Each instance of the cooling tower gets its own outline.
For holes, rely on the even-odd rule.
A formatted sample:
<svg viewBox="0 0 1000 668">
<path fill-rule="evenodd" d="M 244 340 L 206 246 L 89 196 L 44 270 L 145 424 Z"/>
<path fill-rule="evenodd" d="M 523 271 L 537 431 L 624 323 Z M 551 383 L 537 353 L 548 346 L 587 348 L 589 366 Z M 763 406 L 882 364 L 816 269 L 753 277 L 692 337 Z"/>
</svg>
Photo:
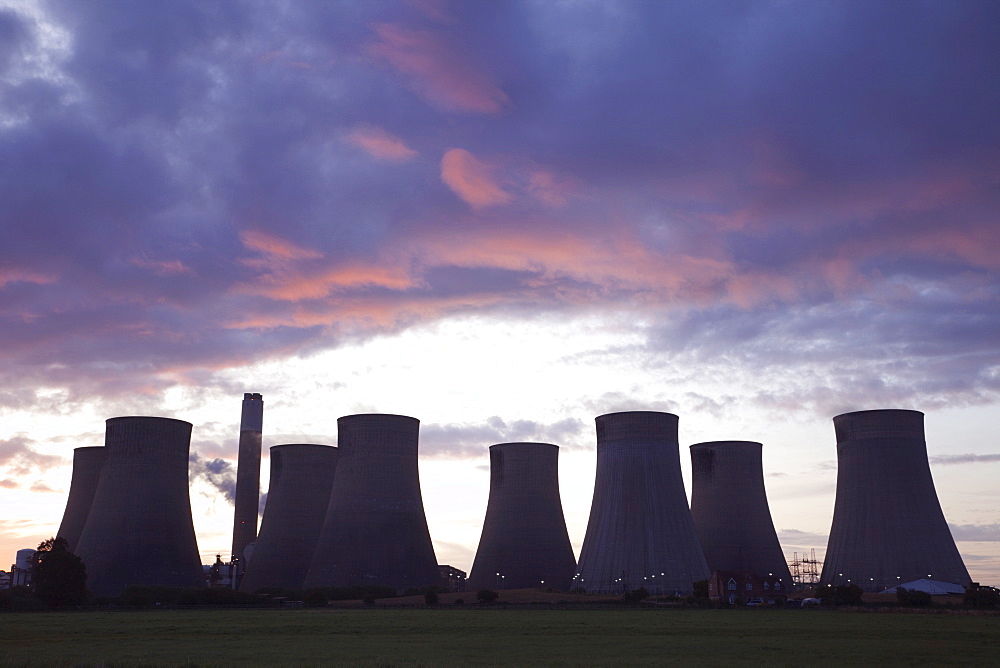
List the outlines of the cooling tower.
<svg viewBox="0 0 1000 668">
<path fill-rule="evenodd" d="M 766 496 L 762 464 L 762 443 L 743 441 L 721 441 L 695 444 L 690 447 L 692 462 L 692 486 L 691 513 L 700 538 L 709 570 L 746 571 L 761 576 L 773 575 L 788 587 L 792 586 L 792 579 L 774 528 Z"/>
<path fill-rule="evenodd" d="M 248 560 L 244 559 L 244 553 L 248 545 L 256 540 L 260 497 L 260 464 L 261 458 L 263 401 L 261 395 L 256 393 L 245 393 L 242 405 L 235 500 L 232 554 L 240 560 L 240 575 L 244 574 Z"/>
<path fill-rule="evenodd" d="M 437 565 L 424 513 L 419 483 L 417 454 L 419 421 L 411 417 L 379 414 L 363 414 L 338 418 L 339 459 L 323 528 L 305 584 L 306 587 L 376 585 L 392 587 L 398 591 L 439 584 Z"/>
<path fill-rule="evenodd" d="M 888 587 L 924 578 L 964 585 L 969 583 L 970 577 L 949 530 L 938 500 L 930 471 L 924 435 L 923 412 L 891 409 L 847 413 L 833 418 L 837 438 L 838 472 L 835 509 L 820 586 L 855 584 L 867 591 L 879 591 Z"/>
<path fill-rule="evenodd" d="M 542 443 L 504 443 L 489 447 L 491 476 L 489 499 L 481 538 L 467 586 L 470 591 L 481 589 L 543 587 L 568 591 L 576 564 L 565 523 L 558 486 L 558 446 Z"/>
<path fill-rule="evenodd" d="M 86 565 L 89 589 L 95 596 L 119 596 L 128 585 L 151 585 L 198 587 L 205 584 L 193 527 L 188 487 L 188 463 L 191 423 L 159 417 L 119 417 L 106 420 L 105 460 L 86 524 L 78 542 L 76 552 Z"/>
<path fill-rule="evenodd" d="M 270 447 L 270 487 L 258 537 L 241 586 L 244 591 L 252 592 L 264 587 L 300 589 L 305 579 L 325 517 L 337 464 L 338 451 L 336 447 L 314 444 L 286 444 Z"/>
<path fill-rule="evenodd" d="M 60 526 L 56 535 L 65 539 L 70 552 L 74 552 L 88 517 L 105 459 L 105 448 L 101 446 L 75 448 L 74 452 L 71 484 L 66 506 Z"/>
<path fill-rule="evenodd" d="M 693 582 L 707 579 L 710 575 L 688 505 L 681 476 L 676 415 L 657 412 L 622 412 L 596 417 L 597 439 L 597 466 L 595 488 L 590 517 L 573 586 L 582 588 L 591 593 L 619 593 L 643 587 L 652 594 L 691 593 Z"/>
</svg>

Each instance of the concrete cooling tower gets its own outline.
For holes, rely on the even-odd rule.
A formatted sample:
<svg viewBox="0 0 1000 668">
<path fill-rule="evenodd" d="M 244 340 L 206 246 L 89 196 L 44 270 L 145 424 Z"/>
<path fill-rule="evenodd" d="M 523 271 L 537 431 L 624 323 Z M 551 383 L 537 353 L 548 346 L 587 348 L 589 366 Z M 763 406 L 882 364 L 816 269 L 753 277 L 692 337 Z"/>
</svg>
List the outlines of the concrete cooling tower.
<svg viewBox="0 0 1000 668">
<path fill-rule="evenodd" d="M 419 421 L 411 417 L 380 414 L 363 414 L 338 418 L 339 459 L 323 528 L 304 587 L 340 587 L 360 585 L 390 586 L 398 591 L 439 584 L 439 574 L 422 504 L 417 461 Z"/>
<path fill-rule="evenodd" d="M 688 505 L 681 476 L 676 415 L 657 412 L 622 412 L 597 417 L 597 466 L 595 488 L 590 517 L 573 587 L 581 587 L 590 593 L 618 593 L 643 587 L 652 594 L 691 593 L 695 581 L 708 579 L 710 575 Z"/>
<path fill-rule="evenodd" d="M 72 479 L 67 503 L 61 523 L 56 535 L 65 539 L 70 552 L 74 552 L 86 522 L 98 484 L 105 459 L 105 448 L 100 446 L 74 448 Z"/>
<path fill-rule="evenodd" d="M 188 460 L 192 424 L 183 421 L 159 417 L 119 417 L 106 420 L 105 461 L 86 523 L 76 548 L 87 569 L 89 590 L 96 596 L 119 596 L 128 585 L 194 587 L 204 586 L 204 579 L 192 521 L 189 493 Z"/>
<path fill-rule="evenodd" d="M 240 588 L 251 593 L 265 587 L 292 589 L 301 588 L 310 565 L 326 514 L 338 459 L 338 449 L 332 446 L 313 444 L 286 444 L 270 447 L 270 485 L 265 509 L 255 547 Z"/>
<path fill-rule="evenodd" d="M 262 439 L 262 425 L 263 403 L 261 395 L 256 393 L 246 393 L 243 400 L 240 432 L 235 499 L 232 554 L 240 560 L 239 572 L 242 576 L 245 571 L 248 560 L 244 558 L 247 546 L 255 541 L 257 534 L 260 497 L 260 470 Z"/>
<path fill-rule="evenodd" d="M 558 482 L 558 446 L 542 443 L 504 443 L 489 448 L 491 472 L 489 499 L 481 538 L 467 586 L 470 591 L 481 589 L 544 587 L 568 591 L 576 564 L 562 511 Z"/>
<path fill-rule="evenodd" d="M 762 464 L 762 443 L 742 441 L 720 441 L 695 444 L 690 447 L 692 462 L 692 488 L 691 511 L 710 570 L 747 571 L 760 576 L 774 575 L 789 588 L 792 584 L 792 579 L 774 528 L 766 496 Z"/>
<path fill-rule="evenodd" d="M 971 580 L 948 527 L 937 497 L 929 466 L 924 433 L 923 412 L 909 410 L 888 409 L 847 413 L 833 418 L 837 440 L 838 470 L 836 500 L 832 524 L 820 586 L 855 584 L 867 591 L 876 591 L 919 579 L 929 579 L 964 585 Z"/>
</svg>

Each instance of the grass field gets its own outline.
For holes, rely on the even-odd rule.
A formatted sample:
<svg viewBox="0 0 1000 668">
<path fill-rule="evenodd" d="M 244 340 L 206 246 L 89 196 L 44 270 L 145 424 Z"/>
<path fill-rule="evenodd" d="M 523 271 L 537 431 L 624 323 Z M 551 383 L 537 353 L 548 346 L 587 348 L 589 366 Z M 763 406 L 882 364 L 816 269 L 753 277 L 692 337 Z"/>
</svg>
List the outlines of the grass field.
<svg viewBox="0 0 1000 668">
<path fill-rule="evenodd" d="M 19 666 L 93 666 L 188 665 L 192 666 L 287 665 L 415 666 L 576 665 L 623 666 L 673 663 L 687 665 L 996 665 L 1000 660 L 1000 617 L 936 614 L 869 613 L 810 610 L 695 610 L 687 609 L 615 610 L 539 610 L 515 609 L 427 609 L 405 610 L 340 609 L 258 610 L 184 610 L 11 614 L 0 615 L 0 664 Z"/>
</svg>

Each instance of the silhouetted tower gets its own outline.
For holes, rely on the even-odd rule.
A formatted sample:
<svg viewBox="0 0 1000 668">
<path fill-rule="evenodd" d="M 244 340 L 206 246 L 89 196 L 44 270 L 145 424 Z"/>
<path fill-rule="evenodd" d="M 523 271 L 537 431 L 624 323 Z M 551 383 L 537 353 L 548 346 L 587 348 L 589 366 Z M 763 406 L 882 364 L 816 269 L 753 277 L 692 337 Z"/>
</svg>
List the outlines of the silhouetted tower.
<svg viewBox="0 0 1000 668">
<path fill-rule="evenodd" d="M 262 425 L 263 403 L 261 395 L 256 393 L 245 393 L 242 406 L 235 499 L 232 554 L 240 560 L 239 575 L 244 574 L 246 567 L 246 560 L 244 554 L 246 547 L 256 539 L 260 497 L 260 470 L 262 439 Z"/>
<path fill-rule="evenodd" d="M 192 520 L 189 493 L 188 464 L 191 423 L 163 417 L 118 417 L 106 420 L 105 461 L 85 526 L 78 542 L 76 552 L 86 565 L 89 589 L 95 596 L 119 596 L 127 585 L 193 587 L 204 586 L 204 580 Z"/>
<path fill-rule="evenodd" d="M 394 587 L 397 591 L 439 584 L 437 565 L 425 517 L 420 489 L 417 458 L 419 421 L 411 417 L 380 414 L 363 414 L 338 418 L 339 459 L 323 528 L 305 584 L 305 587 L 371 585 Z"/>
<path fill-rule="evenodd" d="M 105 459 L 105 448 L 100 446 L 74 448 L 73 466 L 71 484 L 66 506 L 60 526 L 56 535 L 66 540 L 69 551 L 74 552 L 87 520 L 100 477 Z"/>
<path fill-rule="evenodd" d="M 746 571 L 763 576 L 772 575 L 780 579 L 784 586 L 790 588 L 793 582 L 774 528 L 766 496 L 762 464 L 762 443 L 743 441 L 721 441 L 695 444 L 690 447 L 692 462 L 692 486 L 691 511 L 710 570 Z"/>
<path fill-rule="evenodd" d="M 264 587 L 291 589 L 301 588 L 309 568 L 326 515 L 338 459 L 338 448 L 326 445 L 310 444 L 285 444 L 270 447 L 270 485 L 259 534 L 241 586 L 244 591 L 252 592 Z"/>
<path fill-rule="evenodd" d="M 707 579 L 710 575 L 688 505 L 681 474 L 676 415 L 658 412 L 622 412 L 596 417 L 597 439 L 597 469 L 591 513 L 573 586 L 594 593 L 617 593 L 642 587 L 655 594 L 691 593 L 693 582 Z"/>
<path fill-rule="evenodd" d="M 833 418 L 837 438 L 838 474 L 835 508 L 820 586 L 855 584 L 867 591 L 878 591 L 902 583 L 925 578 L 964 585 L 970 583 L 969 575 L 949 530 L 938 500 L 930 470 L 924 436 L 923 413 L 911 410 L 888 409 L 846 413 Z"/>
<path fill-rule="evenodd" d="M 481 538 L 467 586 L 470 590 L 504 588 L 549 587 L 560 590 L 569 590 L 576 563 L 567 531 L 560 499 L 558 480 L 558 446 L 542 443 L 504 443 L 489 447 L 491 469 L 490 494 Z"/>
</svg>

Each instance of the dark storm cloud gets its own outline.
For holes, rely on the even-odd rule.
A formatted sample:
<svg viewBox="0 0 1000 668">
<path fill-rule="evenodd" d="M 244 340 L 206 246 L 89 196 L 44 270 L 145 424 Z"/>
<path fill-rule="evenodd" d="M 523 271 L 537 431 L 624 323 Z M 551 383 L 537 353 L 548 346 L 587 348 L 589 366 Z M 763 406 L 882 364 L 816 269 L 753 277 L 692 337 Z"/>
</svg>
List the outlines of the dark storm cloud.
<svg viewBox="0 0 1000 668">
<path fill-rule="evenodd" d="M 25 405 L 36 386 L 69 387 L 69 397 L 155 397 L 174 384 L 210 385 L 217 370 L 330 346 L 453 314 L 632 309 L 650 323 L 646 353 L 730 364 L 788 380 L 759 388 L 758 404 L 826 412 L 851 408 L 857 397 L 904 404 L 919 397 L 923 405 L 992 402 L 1000 391 L 996 357 L 1000 137 L 998 4 L 968 1 L 900 6 L 895 2 L 449 3 L 321 3 L 177 2 L 51 2 L 40 18 L 0 11 L 0 271 L 0 380 L 13 405 Z M 685 401 L 719 413 L 731 399 L 690 396 Z M 453 434 L 458 444 L 500 436 L 488 428 Z M 607 397 L 605 412 L 628 403 Z"/>
</svg>

